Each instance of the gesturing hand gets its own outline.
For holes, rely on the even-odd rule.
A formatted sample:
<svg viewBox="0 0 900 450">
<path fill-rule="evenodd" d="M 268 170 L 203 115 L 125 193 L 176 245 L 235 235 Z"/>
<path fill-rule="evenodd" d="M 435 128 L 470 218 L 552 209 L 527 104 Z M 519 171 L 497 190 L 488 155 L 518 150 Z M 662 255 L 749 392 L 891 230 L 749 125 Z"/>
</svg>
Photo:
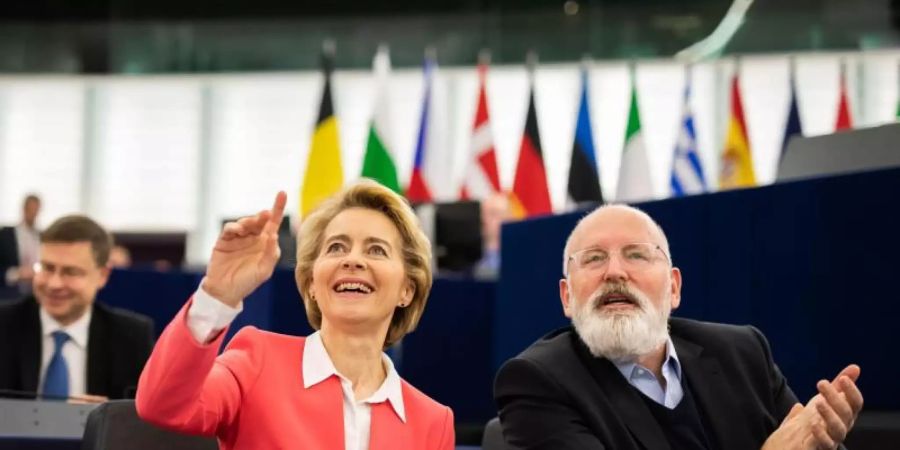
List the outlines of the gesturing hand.
<svg viewBox="0 0 900 450">
<path fill-rule="evenodd" d="M 821 380 L 817 385 L 819 393 L 810 400 L 805 407 L 796 403 L 779 428 L 775 430 L 763 446 L 763 450 L 832 450 L 840 445 L 854 424 L 863 405 L 863 397 L 855 383 L 860 374 L 860 367 L 852 363 L 839 373 L 832 382 Z"/>
<path fill-rule="evenodd" d="M 815 439 L 812 433 L 812 428 L 815 415 L 804 408 L 802 404 L 796 403 L 785 418 L 781 424 L 769 437 L 763 445 L 762 450 L 815 450 L 816 446 Z"/>
<path fill-rule="evenodd" d="M 860 374 L 860 367 L 852 363 L 841 371 L 833 381 L 820 380 L 817 384 L 818 393 L 807 405 L 807 409 L 814 409 L 819 415 L 821 426 L 814 427 L 814 433 L 821 449 L 835 449 L 842 443 L 848 433 L 852 428 L 864 403 L 863 397 L 856 384 Z"/>
<path fill-rule="evenodd" d="M 281 190 L 276 196 L 271 210 L 264 210 L 253 216 L 244 217 L 234 222 L 227 223 L 216 242 L 201 286 L 208 294 L 230 306 L 234 307 L 270 277 L 280 256 L 280 249 L 278 245 L 278 230 L 283 217 L 286 200 L 286 194 Z"/>
</svg>

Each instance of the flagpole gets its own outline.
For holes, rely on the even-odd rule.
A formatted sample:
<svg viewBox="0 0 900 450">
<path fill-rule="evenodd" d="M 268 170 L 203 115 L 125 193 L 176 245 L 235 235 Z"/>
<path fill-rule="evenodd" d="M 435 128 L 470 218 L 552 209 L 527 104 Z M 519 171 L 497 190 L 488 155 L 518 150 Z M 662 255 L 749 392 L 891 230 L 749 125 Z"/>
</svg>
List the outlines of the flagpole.
<svg viewBox="0 0 900 450">
<path fill-rule="evenodd" d="M 896 102 L 896 110 L 895 121 L 900 121 L 900 62 L 898 62 L 897 67 L 897 72 L 898 78 L 897 82 L 898 88 Z"/>
<path fill-rule="evenodd" d="M 684 125 L 686 109 L 692 111 L 691 105 L 689 104 L 691 97 L 690 93 L 693 89 L 692 82 L 692 74 L 694 63 L 689 61 L 684 64 L 684 80 L 682 94 L 682 102 L 681 115 L 677 124 L 676 135 L 679 135 Z M 695 150 L 702 163 L 703 159 L 695 142 Z M 678 157 L 677 153 L 673 153 L 673 159 Z M 678 143 L 676 141 L 676 148 L 678 147 Z"/>
<path fill-rule="evenodd" d="M 695 66 L 693 62 L 686 62 L 684 65 L 684 85 L 683 94 L 687 95 L 688 91 L 693 91 L 693 84 L 692 86 L 693 78 L 693 71 Z"/>
<path fill-rule="evenodd" d="M 432 45 L 430 45 L 425 47 L 424 51 L 424 55 L 425 59 L 434 62 L 437 60 L 437 52 L 436 48 Z"/>
<path fill-rule="evenodd" d="M 526 69 L 528 73 L 529 80 L 529 84 L 533 87 L 536 67 L 538 63 L 538 55 L 536 51 L 530 48 L 526 54 Z"/>
<path fill-rule="evenodd" d="M 867 122 L 869 118 L 867 113 L 866 104 L 865 88 L 867 83 L 865 81 L 865 65 L 861 58 L 857 57 L 855 59 L 855 73 L 856 83 L 855 87 L 856 97 L 856 102 L 851 102 L 851 108 L 856 110 L 857 123 L 861 126 L 866 126 L 871 125 Z M 852 108 L 855 103 L 856 108 Z"/>
<path fill-rule="evenodd" d="M 580 63 L 581 69 L 586 72 L 589 70 L 591 65 L 592 65 L 593 61 L 592 57 L 590 53 L 585 53 L 584 55 L 583 53 Z"/>
<path fill-rule="evenodd" d="M 330 73 L 333 69 L 333 59 L 336 53 L 336 44 L 334 40 L 329 38 L 322 41 L 322 57 L 325 58 L 326 63 L 326 71 Z"/>
<path fill-rule="evenodd" d="M 479 65 L 486 65 L 484 66 L 490 65 L 491 61 L 491 50 L 488 48 L 482 48 L 478 54 L 478 61 L 477 61 Z"/>
</svg>

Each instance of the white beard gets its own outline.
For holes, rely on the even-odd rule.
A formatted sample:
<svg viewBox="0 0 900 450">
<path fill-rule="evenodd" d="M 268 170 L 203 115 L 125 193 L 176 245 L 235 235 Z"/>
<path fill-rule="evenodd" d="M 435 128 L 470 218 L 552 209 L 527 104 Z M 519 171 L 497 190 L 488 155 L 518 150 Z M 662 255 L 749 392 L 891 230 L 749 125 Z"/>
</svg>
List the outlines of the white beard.
<svg viewBox="0 0 900 450">
<path fill-rule="evenodd" d="M 668 329 L 668 320 L 671 310 L 670 294 L 666 295 L 661 308 L 657 309 L 645 294 L 637 290 L 618 285 L 599 289 L 590 299 L 573 309 L 572 322 L 577 333 L 595 357 L 603 357 L 616 362 L 635 362 L 639 357 L 651 353 L 665 343 L 669 336 Z M 597 307 L 602 295 L 615 290 L 626 292 L 637 302 L 638 310 L 629 312 L 606 311 Z M 574 296 L 571 300 L 578 305 Z"/>
</svg>

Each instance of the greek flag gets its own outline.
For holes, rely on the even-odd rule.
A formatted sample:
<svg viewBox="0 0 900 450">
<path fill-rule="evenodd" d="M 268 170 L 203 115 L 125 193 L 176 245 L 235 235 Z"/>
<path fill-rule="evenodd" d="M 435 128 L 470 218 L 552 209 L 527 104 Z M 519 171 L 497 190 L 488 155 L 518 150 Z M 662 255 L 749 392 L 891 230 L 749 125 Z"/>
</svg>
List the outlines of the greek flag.
<svg viewBox="0 0 900 450">
<path fill-rule="evenodd" d="M 682 113 L 682 124 L 675 147 L 672 169 L 671 180 L 672 195 L 676 197 L 705 192 L 706 186 L 702 165 L 697 149 L 696 136 L 693 115 L 689 104 L 690 94 L 690 82 L 688 81 L 685 91 Z"/>
</svg>

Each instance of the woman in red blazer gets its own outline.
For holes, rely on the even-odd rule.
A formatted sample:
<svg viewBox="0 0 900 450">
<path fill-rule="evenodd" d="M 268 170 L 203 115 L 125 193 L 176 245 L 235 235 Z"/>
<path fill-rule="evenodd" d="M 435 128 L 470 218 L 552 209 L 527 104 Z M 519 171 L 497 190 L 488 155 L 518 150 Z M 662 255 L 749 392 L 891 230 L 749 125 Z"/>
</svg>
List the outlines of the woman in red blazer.
<svg viewBox="0 0 900 450">
<path fill-rule="evenodd" d="M 430 243 L 417 225 L 413 211 L 399 195 L 373 182 L 362 180 L 326 202 L 304 220 L 298 239 L 296 278 L 310 322 L 317 332 L 305 338 L 269 333 L 249 326 L 238 332 L 221 355 L 217 355 L 226 327 L 241 310 L 243 299 L 271 276 L 280 253 L 276 239 L 287 197 L 280 191 L 271 210 L 227 224 L 217 241 L 200 287 L 163 332 L 140 378 L 136 399 L 138 414 L 146 421 L 181 432 L 217 436 L 222 449 L 400 450 L 449 450 L 454 448 L 453 412 L 400 379 L 383 350 L 417 326 L 432 283 Z"/>
</svg>

